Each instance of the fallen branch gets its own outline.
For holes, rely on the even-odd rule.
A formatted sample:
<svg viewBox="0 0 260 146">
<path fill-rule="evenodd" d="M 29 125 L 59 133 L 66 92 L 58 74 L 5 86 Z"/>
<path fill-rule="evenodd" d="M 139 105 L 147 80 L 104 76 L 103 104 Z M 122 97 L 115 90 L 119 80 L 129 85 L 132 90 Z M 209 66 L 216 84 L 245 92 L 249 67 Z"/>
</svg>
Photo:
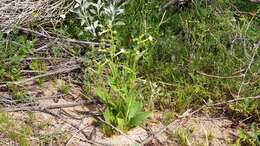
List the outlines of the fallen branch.
<svg viewBox="0 0 260 146">
<path fill-rule="evenodd" d="M 201 75 L 213 78 L 226 79 L 240 78 L 244 76 L 243 75 L 229 76 L 224 76 L 210 75 L 203 72 L 197 71 L 197 73 L 201 74 Z"/>
<path fill-rule="evenodd" d="M 62 58 L 48 57 L 30 57 L 22 59 L 22 61 L 26 61 L 39 60 L 69 60 L 69 58 Z"/>
<path fill-rule="evenodd" d="M 248 97 L 238 98 L 234 99 L 222 102 L 220 102 L 210 105 L 206 105 L 209 106 L 216 106 L 220 105 L 233 103 L 239 101 L 250 99 L 255 100 L 256 99 L 260 99 L 260 95 L 256 96 Z"/>
<path fill-rule="evenodd" d="M 29 78 L 19 81 L 13 82 L 9 82 L 9 83 L 2 85 L 0 85 L 0 89 L 1 88 L 7 87 L 7 84 L 10 84 L 19 85 L 23 84 L 27 82 L 34 81 L 37 79 L 38 79 L 54 75 L 63 73 L 67 73 L 80 68 L 80 65 L 73 65 L 75 66 L 71 66 L 68 68 L 64 68 L 49 72 L 48 72 L 44 74 L 42 74 Z"/>
<path fill-rule="evenodd" d="M 0 23 L 3 24 L 8 25 L 17 24 L 25 26 L 37 25 L 40 26 L 40 25 L 47 26 L 55 26 L 59 24 L 63 19 L 59 16 L 63 15 L 66 15 L 69 11 L 69 9 L 73 6 L 74 2 L 74 0 L 1 0 L 0 5 Z M 7 27 L 1 28 L 0 26 L 0 29 L 4 29 Z"/>
<path fill-rule="evenodd" d="M 4 111 L 9 112 L 27 111 L 39 111 L 44 112 L 47 108 L 48 110 L 53 109 L 66 108 L 78 106 L 83 105 L 90 105 L 96 103 L 95 101 L 81 101 L 79 102 L 73 103 L 61 104 L 57 104 L 45 106 L 31 106 L 16 108 L 7 108 L 3 109 Z"/>
<path fill-rule="evenodd" d="M 243 75 L 242 81 L 237 94 L 238 98 L 240 95 L 241 91 L 246 79 L 246 76 L 250 70 L 255 58 L 256 54 L 257 54 L 260 42 L 258 42 L 258 43 L 255 47 L 254 53 L 253 54 L 251 58 L 247 68 L 244 74 Z"/>
<path fill-rule="evenodd" d="M 160 8 L 161 13 L 163 11 L 172 5 L 176 4 L 178 1 L 179 0 L 171 0 L 169 1 L 164 5 Z"/>
<path fill-rule="evenodd" d="M 45 38 L 53 40 L 59 40 L 71 43 L 74 43 L 86 45 L 90 45 L 99 46 L 101 45 L 110 46 L 107 44 L 95 42 L 86 41 L 82 40 L 78 40 L 69 38 L 61 37 L 56 37 L 49 35 L 39 32 L 32 30 L 32 29 L 15 26 L 11 26 L 13 27 L 20 30 L 27 32 L 32 33 Z M 11 27 L 3 24 L 0 24 L 0 26 Z M 44 47 L 46 47 L 45 45 Z"/>
<path fill-rule="evenodd" d="M 82 129 L 78 128 L 77 127 L 77 131 L 70 137 L 68 141 L 67 141 L 65 146 L 69 146 L 70 144 L 71 143 L 72 143 L 73 138 L 77 135 L 79 135 L 77 134 L 85 129 L 87 128 L 85 127 L 81 128 Z"/>
</svg>

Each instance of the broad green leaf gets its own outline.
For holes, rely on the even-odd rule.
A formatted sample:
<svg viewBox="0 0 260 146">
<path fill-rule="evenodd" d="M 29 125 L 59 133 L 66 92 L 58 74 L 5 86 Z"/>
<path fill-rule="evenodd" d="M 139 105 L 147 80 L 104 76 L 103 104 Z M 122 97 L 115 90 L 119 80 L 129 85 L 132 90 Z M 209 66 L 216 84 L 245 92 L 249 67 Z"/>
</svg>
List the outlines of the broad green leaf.
<svg viewBox="0 0 260 146">
<path fill-rule="evenodd" d="M 113 114 L 110 112 L 109 108 L 106 108 L 106 109 L 103 114 L 105 121 L 111 124 L 114 120 Z"/>
<path fill-rule="evenodd" d="M 132 119 L 136 114 L 137 112 L 141 110 L 141 103 L 140 103 L 136 101 L 131 101 L 133 102 L 129 105 L 128 109 L 129 107 L 128 111 L 129 111 L 128 115 L 127 119 L 128 117 L 128 120 Z"/>
<path fill-rule="evenodd" d="M 109 65 L 112 73 L 112 77 L 117 78 L 119 74 L 119 73 L 118 69 L 114 63 L 110 63 Z"/>
<path fill-rule="evenodd" d="M 140 125 L 143 121 L 149 117 L 150 113 L 146 112 L 140 112 L 138 113 L 131 119 L 130 124 L 133 128 L 134 127 Z"/>
<path fill-rule="evenodd" d="M 98 88 L 96 89 L 95 90 L 95 91 L 98 97 L 100 97 L 103 101 L 104 102 L 108 103 L 109 98 L 108 100 L 109 96 L 103 89 Z"/>
<path fill-rule="evenodd" d="M 122 118 L 117 118 L 117 125 L 118 123 L 117 127 L 121 130 L 124 130 L 126 124 L 124 119 Z"/>
<path fill-rule="evenodd" d="M 100 97 L 102 101 L 106 104 L 108 105 L 106 106 L 110 106 L 115 107 L 114 101 L 112 99 L 109 94 L 105 91 L 103 90 L 105 89 L 96 88 L 95 91 L 98 97 Z"/>
</svg>

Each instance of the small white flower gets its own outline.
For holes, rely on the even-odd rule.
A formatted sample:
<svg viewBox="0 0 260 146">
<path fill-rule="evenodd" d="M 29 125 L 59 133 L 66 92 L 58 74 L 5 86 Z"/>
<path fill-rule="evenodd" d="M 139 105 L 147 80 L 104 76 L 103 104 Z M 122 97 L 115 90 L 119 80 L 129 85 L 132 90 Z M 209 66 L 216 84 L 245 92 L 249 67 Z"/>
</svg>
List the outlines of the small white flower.
<svg viewBox="0 0 260 146">
<path fill-rule="evenodd" d="M 153 41 L 153 37 L 151 36 L 149 36 L 148 39 L 149 41 Z"/>
<path fill-rule="evenodd" d="M 63 19 L 67 18 L 66 17 L 66 16 L 67 15 L 63 14 L 59 16 Z"/>
<path fill-rule="evenodd" d="M 231 20 L 231 22 L 236 22 L 236 18 L 234 16 Z"/>
<path fill-rule="evenodd" d="M 127 51 L 123 48 L 121 48 L 120 51 L 121 53 L 125 53 Z"/>
<path fill-rule="evenodd" d="M 140 51 L 138 51 L 140 50 L 136 51 L 137 56 L 141 55 L 140 54 Z"/>
</svg>

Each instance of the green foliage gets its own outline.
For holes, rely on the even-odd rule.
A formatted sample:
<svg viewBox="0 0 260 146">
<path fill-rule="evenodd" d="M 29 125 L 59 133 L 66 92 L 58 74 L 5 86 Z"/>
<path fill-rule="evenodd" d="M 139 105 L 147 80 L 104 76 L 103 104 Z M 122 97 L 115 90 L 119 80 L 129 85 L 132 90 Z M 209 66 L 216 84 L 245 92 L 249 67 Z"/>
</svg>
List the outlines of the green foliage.
<svg viewBox="0 0 260 146">
<path fill-rule="evenodd" d="M 140 99 L 147 102 L 145 106 L 152 110 L 156 109 L 161 110 L 168 109 L 175 112 L 182 112 L 189 108 L 197 108 L 206 103 L 216 102 L 234 99 L 240 88 L 242 82 L 248 83 L 241 88 L 240 97 L 256 96 L 260 93 L 258 86 L 260 82 L 259 71 L 259 51 L 255 46 L 259 40 L 258 17 L 259 12 L 258 7 L 248 2 L 240 1 L 214 1 L 206 4 L 202 1 L 195 0 L 189 7 L 176 7 L 170 8 L 163 12 L 157 13 L 162 1 L 140 0 L 135 0 L 122 7 L 125 11 L 116 17 L 125 27 L 103 23 L 109 18 L 92 16 L 90 11 L 97 11 L 88 9 L 88 13 L 84 17 L 90 22 L 96 22 L 91 20 L 96 20 L 105 26 L 103 29 L 97 28 L 99 40 L 107 42 L 112 46 L 98 49 L 93 48 L 85 54 L 86 61 L 83 63 L 89 68 L 85 70 L 85 77 L 84 84 L 88 91 L 92 93 L 92 84 L 96 85 L 97 89 L 95 91 L 106 105 L 105 118 L 111 124 L 124 129 L 126 121 L 116 117 L 126 108 L 117 109 L 109 108 L 119 104 L 124 105 L 121 100 L 115 100 L 131 93 L 122 89 L 132 83 L 124 81 L 128 79 L 124 76 L 127 67 L 134 72 L 138 81 L 142 78 L 143 85 L 138 85 Z M 244 100 L 229 106 L 229 108 L 244 117 L 253 116 L 259 121 L 259 102 L 254 100 Z M 245 78 L 242 77 L 249 65 L 254 53 L 256 54 L 248 72 Z M 117 78 L 121 78 L 124 84 L 120 83 Z M 246 11 L 246 13 L 241 13 L 237 10 Z M 114 103 L 114 101 L 119 101 L 119 103 Z M 109 67 L 106 66 L 109 61 Z M 83 26 L 87 24 L 87 20 Z M 241 77 L 234 77 L 240 75 Z"/>
<path fill-rule="evenodd" d="M 15 85 L 8 85 L 8 88 L 10 93 L 14 99 L 18 102 L 25 102 L 29 100 L 30 98 L 30 97 L 23 88 Z"/>
<path fill-rule="evenodd" d="M 91 90 L 91 84 L 95 85 L 94 93 L 101 99 L 105 106 L 105 109 L 103 114 L 104 118 L 107 123 L 120 129 L 126 131 L 141 124 L 150 114 L 147 112 L 143 112 L 143 106 L 140 100 L 139 94 L 136 83 L 137 82 L 136 73 L 136 69 L 138 66 L 138 61 L 142 56 L 144 52 L 141 47 L 146 45 L 152 38 L 147 36 L 142 35 L 133 40 L 134 45 L 135 49 L 126 51 L 122 48 L 119 48 L 117 32 L 113 30 L 115 26 L 118 26 L 118 23 L 113 23 L 116 19 L 111 20 L 111 16 L 107 18 L 104 18 L 108 23 L 105 23 L 103 30 L 99 35 L 100 39 L 108 42 L 111 46 L 107 48 L 99 48 L 100 52 L 95 50 L 86 54 L 86 58 L 84 61 L 84 65 L 88 67 L 85 69 L 85 89 Z M 103 124 L 103 130 L 106 135 L 111 135 L 115 132 L 113 128 L 107 124 Z M 119 14 L 112 14 L 114 15 L 118 15 L 122 13 L 121 10 L 115 9 L 110 5 L 111 10 L 112 10 Z M 88 58 L 94 58 L 98 61 L 94 64 L 92 64 L 92 61 Z M 96 18 L 99 21 L 103 22 L 103 18 Z M 97 54 L 99 54 L 99 59 L 96 59 Z M 88 18 L 92 16 L 87 15 Z M 86 23 L 88 21 L 83 21 Z M 105 74 L 107 76 L 102 76 Z M 106 11 L 106 8 L 103 9 Z"/>
<path fill-rule="evenodd" d="M 243 8 L 250 6 L 249 12 L 259 14 L 258 6 L 253 5 L 249 2 L 239 1 L 214 1 L 206 5 L 201 1 L 193 1 L 192 6 L 181 9 L 175 7 L 164 12 L 158 13 L 158 8 L 161 4 L 161 1 L 144 1 L 139 0 L 129 2 L 125 9 L 125 13 L 121 17 L 123 22 L 127 24 L 124 28 L 120 27 L 116 27 L 119 44 L 127 48 L 134 48 L 133 40 L 137 36 L 146 35 L 150 35 L 154 37 L 152 45 L 141 46 L 146 51 L 142 59 L 139 63 L 138 71 L 148 80 L 154 82 L 162 81 L 175 86 L 161 86 L 161 92 L 155 101 L 157 105 L 154 104 L 155 108 L 159 107 L 170 108 L 180 112 L 190 107 L 195 107 L 206 102 L 217 102 L 220 100 L 227 100 L 233 98 L 238 91 L 242 82 L 242 78 L 236 78 L 224 79 L 216 77 L 208 77 L 197 72 L 202 72 L 209 75 L 214 75 L 223 77 L 243 74 L 249 63 L 255 50 L 254 45 L 259 39 L 260 32 L 257 23 L 259 20 L 256 16 L 245 13 L 237 14 L 237 9 Z M 259 82 L 259 50 L 255 57 L 249 73 L 246 76 L 246 81 L 251 83 L 243 86 L 240 97 L 254 96 L 260 93 L 258 86 Z M 241 114 L 250 113 L 255 113 L 259 115 L 257 111 L 260 103 L 250 100 L 250 108 L 246 108 L 244 101 L 240 102 L 241 106 Z"/>
<path fill-rule="evenodd" d="M 260 78 L 259 74 L 260 62 L 260 54 L 257 44 L 260 38 L 259 19 L 259 6 L 243 0 L 227 0 L 204 2 L 206 1 L 194 0 L 188 5 L 173 6 L 160 13 L 159 8 L 165 0 L 161 1 L 149 0 L 138 0 L 130 1 L 121 7 L 117 0 L 108 1 L 104 0 L 76 0 L 72 13 L 66 14 L 65 23 L 54 30 L 62 35 L 73 38 L 99 41 L 110 45 L 84 47 L 80 46 L 70 46 L 66 49 L 74 58 L 83 58 L 84 71 L 82 79 L 85 93 L 91 95 L 96 95 L 103 101 L 105 108 L 103 115 L 106 122 L 122 130 L 126 131 L 141 124 L 150 115 L 142 109 L 170 111 L 180 113 L 189 108 L 195 109 L 206 103 L 211 103 L 233 99 L 240 97 L 252 97 L 260 94 Z M 0 82 L 4 83 L 20 79 L 23 59 L 30 54 L 35 41 L 17 32 L 12 32 L 8 35 L 0 33 Z M 228 105 L 229 109 L 244 118 L 251 116 L 256 122 L 260 122 L 260 101 L 248 99 Z M 20 102 L 28 99 L 27 93 L 18 87 L 10 85 L 9 92 Z M 36 71 L 46 71 L 46 64 L 42 61 L 36 60 L 26 64 L 29 69 Z M 239 142 L 253 144 L 258 137 L 242 131 Z M 63 57 L 63 48 L 54 46 L 48 55 L 56 57 Z M 111 127 L 103 124 L 103 129 L 108 136 L 114 133 Z M 65 83 L 60 86 L 61 93 L 68 93 L 69 87 Z M 179 133 L 180 140 L 183 145 L 187 144 L 185 134 Z M 164 118 L 167 124 L 174 115 L 166 114 Z M 42 136 L 48 142 L 56 136 Z"/>
<path fill-rule="evenodd" d="M 81 25 L 84 29 L 82 29 L 86 32 L 88 32 L 94 36 L 97 37 L 101 34 L 98 33 L 101 33 L 107 29 L 107 26 L 110 26 L 123 25 L 123 23 L 119 21 L 118 21 L 117 17 L 124 12 L 124 10 L 118 7 L 118 2 L 113 0 L 109 2 L 105 0 L 100 0 L 96 1 L 90 0 L 76 0 L 76 4 L 74 6 L 74 12 L 77 16 L 80 21 Z M 85 32 L 81 31 L 80 31 L 79 35 L 83 34 Z"/>
<path fill-rule="evenodd" d="M 4 34 L 0 32 L 0 64 L 1 62 L 0 71 L 0 82 L 4 82 L 16 80 L 20 78 L 20 64 L 23 58 L 30 53 L 30 49 L 33 47 L 34 41 L 32 41 L 28 40 L 26 36 L 22 35 L 19 34 L 14 32 L 14 34 L 9 34 L 6 36 L 4 36 Z"/>
<path fill-rule="evenodd" d="M 235 112 L 240 114 L 241 115 L 245 117 L 248 117 L 254 114 L 260 115 L 260 102 L 259 100 L 245 99 L 245 100 L 241 102 L 236 102 L 238 103 L 229 105 L 230 109 Z"/>
<path fill-rule="evenodd" d="M 246 12 L 253 12 L 258 9 L 260 8 L 259 5 L 256 4 L 249 1 L 239 0 L 234 0 L 234 2 L 233 2 L 236 7 L 240 10 Z"/>
<path fill-rule="evenodd" d="M 64 133 L 64 132 L 58 129 L 56 129 L 53 131 L 48 133 L 40 134 L 39 137 L 39 141 L 40 139 L 39 145 L 43 146 L 46 145 L 52 145 L 56 144 L 61 145 L 65 145 L 65 141 L 68 139 L 69 135 L 65 134 Z"/>
<path fill-rule="evenodd" d="M 170 133 L 170 135 L 171 133 L 170 138 L 174 140 L 179 144 L 182 146 L 187 146 L 191 145 L 192 139 L 191 141 L 194 131 L 194 129 L 192 128 L 187 129 L 179 128 L 175 131 L 177 132 Z"/>
<path fill-rule="evenodd" d="M 16 121 L 10 117 L 5 113 L 4 112 L 0 112 L 0 132 L 12 140 L 18 143 L 19 145 L 24 146 L 28 146 L 30 141 L 29 139 L 31 134 L 32 130 L 31 128 L 21 123 L 22 124 L 17 124 L 17 121 Z"/>
<path fill-rule="evenodd" d="M 29 66 L 30 69 L 34 71 L 46 71 L 47 69 L 46 65 L 44 64 L 45 63 L 39 60 L 33 60 Z"/>
<path fill-rule="evenodd" d="M 67 83 L 63 80 L 61 80 L 59 88 L 59 91 L 64 94 L 68 94 L 70 89 L 70 86 L 66 84 Z"/>
<path fill-rule="evenodd" d="M 142 103 L 138 99 L 138 95 L 136 83 L 136 75 L 134 71 L 129 68 L 125 67 L 126 66 L 121 67 L 111 62 L 109 64 L 109 68 L 112 74 L 108 75 L 107 81 L 109 86 L 109 90 L 104 89 L 99 87 L 96 89 L 96 93 L 102 100 L 105 105 L 104 118 L 106 122 L 124 131 L 126 131 L 141 124 L 150 114 L 142 111 Z M 109 135 L 113 134 L 112 128 L 107 125 L 103 125 L 103 129 L 105 134 Z"/>
<path fill-rule="evenodd" d="M 256 146 L 260 145 L 260 130 L 254 122 L 251 126 L 251 127 L 250 131 L 246 131 L 242 129 L 239 130 L 239 133 L 238 138 L 236 142 L 235 146 Z"/>
<path fill-rule="evenodd" d="M 176 113 L 175 113 L 171 111 L 169 112 L 164 112 L 163 116 L 163 120 L 162 120 L 166 126 L 167 125 L 169 124 L 173 121 L 172 120 L 176 118 Z"/>
</svg>

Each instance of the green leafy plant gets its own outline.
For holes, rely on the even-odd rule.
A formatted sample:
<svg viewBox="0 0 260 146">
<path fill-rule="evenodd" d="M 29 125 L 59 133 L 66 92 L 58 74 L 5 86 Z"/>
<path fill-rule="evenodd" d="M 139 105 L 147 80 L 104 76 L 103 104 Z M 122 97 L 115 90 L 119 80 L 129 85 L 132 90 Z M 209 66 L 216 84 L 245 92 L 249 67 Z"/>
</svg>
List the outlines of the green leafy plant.
<svg viewBox="0 0 260 146">
<path fill-rule="evenodd" d="M 1 134 L 3 134 L 12 140 L 18 143 L 19 145 L 24 146 L 28 146 L 30 141 L 29 138 L 32 132 L 32 129 L 28 126 L 24 124 L 20 123 L 21 124 L 17 124 L 17 121 L 16 121 L 9 116 L 5 113 L 1 111 L 0 112 L 0 130 Z"/>
<path fill-rule="evenodd" d="M 175 132 L 171 132 L 169 136 L 170 136 L 170 139 L 172 139 L 176 141 L 176 142 L 182 146 L 188 146 L 194 143 L 190 143 L 192 142 L 192 138 L 194 133 L 194 129 L 192 128 L 186 129 L 182 128 L 178 128 Z"/>
<path fill-rule="evenodd" d="M 37 60 L 33 60 L 29 66 L 30 69 L 34 71 L 46 71 L 47 69 L 47 68 L 43 61 Z"/>
<path fill-rule="evenodd" d="M 67 83 L 63 80 L 61 80 L 59 87 L 59 91 L 64 94 L 68 94 L 70 89 L 70 86 L 66 84 Z"/>
<path fill-rule="evenodd" d="M 235 144 L 233 145 L 236 146 L 259 146 L 260 144 L 260 130 L 254 122 L 251 126 L 251 127 L 250 131 L 246 131 L 242 129 L 239 130 L 239 132 L 238 139 L 237 139 Z"/>
<path fill-rule="evenodd" d="M 120 17 L 125 24 L 124 28 L 120 27 L 115 27 L 118 37 L 119 43 L 124 48 L 136 48 L 132 42 L 133 38 L 140 35 L 147 34 L 152 35 L 154 39 L 152 45 L 141 46 L 142 50 L 147 50 L 142 59 L 138 64 L 137 71 L 147 80 L 158 84 L 161 89 L 160 94 L 153 98 L 154 108 L 162 110 L 172 109 L 179 113 L 190 107 L 194 108 L 210 101 L 216 102 L 234 98 L 241 84 L 241 78 L 237 77 L 232 78 L 232 76 L 236 76 L 243 75 L 244 71 L 247 67 L 253 54 L 254 46 L 258 42 L 259 38 L 258 20 L 259 10 L 258 6 L 247 1 L 235 0 L 237 1 L 213 1 L 205 5 L 204 1 L 200 1 L 196 0 L 192 1 L 190 7 L 186 7 L 182 9 L 175 7 L 167 9 L 167 11 L 158 14 L 158 6 L 162 5 L 160 1 L 154 1 L 149 3 L 140 0 L 130 1 L 125 8 L 125 12 Z M 245 82 L 250 83 L 243 86 L 241 94 L 244 97 L 257 95 L 260 93 L 257 87 L 259 83 L 259 55 L 256 55 Z M 240 108 L 239 113 L 243 115 L 259 115 L 259 102 L 251 100 L 243 102 L 236 109 Z M 249 8 L 244 15 L 237 15 L 238 8 L 242 10 Z M 256 14 L 251 16 L 248 12 L 254 14 Z M 206 75 L 216 75 L 214 77 Z M 227 76 L 231 76 L 231 78 L 225 78 Z M 260 116 L 255 116 L 258 120 Z M 150 98 L 145 99 L 150 101 Z"/>
<path fill-rule="evenodd" d="M 108 83 L 110 90 L 106 90 L 102 88 L 96 88 L 96 94 L 101 98 L 105 105 L 104 118 L 106 122 L 124 131 L 126 131 L 141 124 L 147 117 L 148 119 L 149 113 L 147 112 L 143 112 L 142 107 L 143 107 L 142 103 L 138 99 L 138 94 L 136 84 L 136 75 L 134 71 L 124 66 L 120 67 L 115 64 L 110 62 L 108 67 L 111 69 L 111 73 L 108 77 Z M 114 132 L 111 127 L 107 125 L 103 125 L 103 129 L 106 134 L 109 135 L 113 134 Z"/>
<path fill-rule="evenodd" d="M 81 22 L 81 26 L 83 26 L 84 30 L 85 31 L 90 33 L 95 37 L 99 36 L 99 33 L 105 31 L 107 28 L 107 26 L 123 25 L 122 21 L 118 21 L 117 17 L 125 11 L 118 6 L 118 1 L 116 0 L 109 1 L 103 0 L 91 1 L 93 0 L 76 0 L 76 5 L 75 3 L 73 12 L 78 16 L 78 18 Z"/>
<path fill-rule="evenodd" d="M 60 129 L 56 129 L 53 131 L 48 133 L 40 134 L 39 137 L 39 142 L 40 140 L 39 144 L 42 145 L 52 145 L 56 144 L 61 145 L 65 145 L 65 141 L 68 139 L 69 135 L 68 135 L 61 130 Z"/>
<path fill-rule="evenodd" d="M 25 102 L 31 99 L 31 98 L 26 92 L 24 89 L 18 86 L 10 84 L 9 86 L 8 84 L 8 88 L 10 93 L 14 99 L 18 102 Z"/>
<path fill-rule="evenodd" d="M 31 41 L 26 38 L 26 36 L 19 34 L 15 34 L 17 33 L 13 32 L 6 38 L 0 31 L 0 64 L 1 62 L 0 71 L 0 82 L 4 82 L 16 80 L 20 78 L 20 71 L 21 67 L 20 64 L 24 57 L 26 57 L 30 52 L 30 51 L 34 44 L 35 40 Z"/>
</svg>

